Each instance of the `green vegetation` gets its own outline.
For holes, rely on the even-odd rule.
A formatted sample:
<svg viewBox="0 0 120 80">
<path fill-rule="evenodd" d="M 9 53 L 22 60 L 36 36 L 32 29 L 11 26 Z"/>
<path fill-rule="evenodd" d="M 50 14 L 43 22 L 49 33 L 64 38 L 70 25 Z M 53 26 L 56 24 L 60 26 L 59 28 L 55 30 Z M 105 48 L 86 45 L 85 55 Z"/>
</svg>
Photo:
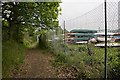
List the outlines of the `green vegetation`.
<svg viewBox="0 0 120 80">
<path fill-rule="evenodd" d="M 66 44 L 66 53 L 62 54 L 64 53 L 59 53 L 56 57 L 56 59 L 54 65 L 55 66 L 65 65 L 68 66 L 76 66 L 79 70 L 78 74 L 80 74 L 76 77 L 81 78 L 104 78 L 104 48 L 99 48 L 95 47 L 92 45 L 86 46 L 88 45 L 78 45 L 70 44 Z M 120 65 L 119 60 L 120 62 L 119 50 L 118 52 L 119 48 L 108 48 L 108 63 L 107 61 L 108 67 L 107 65 L 108 69 L 108 75 L 111 79 L 111 75 L 113 74 L 117 76 L 119 76 L 119 71 L 118 73 L 119 68 L 118 66 Z M 91 55 L 89 54 L 88 49 L 89 47 L 91 51 Z M 112 76 L 112 78 L 114 77 L 116 76 Z M 114 71 L 115 70 L 117 71 Z"/>
<path fill-rule="evenodd" d="M 54 3 L 48 2 L 4 2 L 2 6 L 2 15 L 3 19 L 2 21 L 3 25 L 2 29 L 3 27 L 3 39 L 6 40 L 13 40 L 13 39 L 18 42 L 23 42 L 24 35 L 26 32 L 30 34 L 28 35 L 34 35 L 32 34 L 41 35 L 47 34 L 44 32 L 51 30 L 49 29 L 54 29 L 54 27 L 58 27 L 58 16 L 60 13 L 58 12 L 62 9 L 59 8 L 59 2 L 52 2 Z"/>
<path fill-rule="evenodd" d="M 23 44 L 19 44 L 13 41 L 6 41 L 8 42 L 3 42 L 2 50 L 3 48 L 2 57 L 2 62 L 3 60 L 2 65 L 3 66 L 2 71 L 3 75 L 1 76 L 5 77 L 9 77 L 12 69 L 14 68 L 18 70 L 19 69 L 19 65 L 22 63 L 23 63 L 24 58 L 25 54 L 24 51 L 25 53 L 25 46 Z"/>
<path fill-rule="evenodd" d="M 66 62 L 66 57 L 62 52 L 61 54 L 57 54 L 56 57 L 55 61 L 53 62 L 53 66 L 56 67 L 58 67 L 65 64 Z"/>
<path fill-rule="evenodd" d="M 39 47 L 41 47 L 41 49 L 46 49 L 46 51 L 51 51 L 56 57 L 55 62 L 52 64 L 56 67 L 63 65 L 70 66 L 76 66 L 79 70 L 78 74 L 80 74 L 76 77 L 81 78 L 103 78 L 104 74 L 104 48 L 99 48 L 95 47 L 92 45 L 80 45 L 68 44 L 64 44 L 63 37 L 63 31 L 58 25 L 58 14 L 59 16 L 61 10 L 59 6 L 59 2 L 3 2 L 2 5 L 2 42 L 3 40 L 2 48 L 3 53 L 2 54 L 3 72 L 2 74 L 4 78 L 9 77 L 12 69 L 14 68 L 18 70 L 21 63 L 23 63 L 25 52 L 26 47 L 29 47 L 34 46 L 30 44 L 36 43 L 37 37 L 39 38 Z M 108 48 L 108 77 L 112 77 L 112 78 L 120 76 L 119 71 L 120 73 L 120 49 L 116 48 Z"/>
<path fill-rule="evenodd" d="M 115 79 L 119 79 L 120 73 L 120 48 L 116 48 L 112 49 L 109 49 L 109 50 L 108 54 L 109 52 L 108 57 L 108 67 L 109 65 L 108 72 L 109 74 L 108 75 L 109 77 Z"/>
<path fill-rule="evenodd" d="M 39 45 L 46 46 L 41 43 L 45 43 L 46 37 L 46 32 L 51 30 L 51 29 L 53 30 L 58 27 L 58 15 L 59 15 L 61 10 L 59 6 L 59 2 L 36 2 L 32 1 L 34 2 L 2 2 L 2 37 L 3 45 L 2 43 L 3 51 L 3 57 L 2 55 L 3 61 L 2 59 L 3 65 L 3 72 L 2 74 L 4 78 L 9 77 L 11 69 L 14 68 L 18 69 L 20 64 L 22 63 L 24 59 L 25 50 L 26 48 L 24 47 L 28 47 L 29 48 L 33 46 L 33 45 L 30 44 L 35 44 L 37 40 L 37 36 L 39 36 Z"/>
</svg>

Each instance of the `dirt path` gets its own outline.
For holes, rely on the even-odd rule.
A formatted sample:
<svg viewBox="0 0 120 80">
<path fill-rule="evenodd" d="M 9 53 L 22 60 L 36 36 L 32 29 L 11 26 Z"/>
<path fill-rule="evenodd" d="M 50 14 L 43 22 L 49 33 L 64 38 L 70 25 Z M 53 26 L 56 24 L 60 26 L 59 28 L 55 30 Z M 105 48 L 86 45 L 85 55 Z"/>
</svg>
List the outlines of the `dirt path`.
<svg viewBox="0 0 120 80">
<path fill-rule="evenodd" d="M 50 54 L 46 53 L 48 54 L 43 54 L 41 50 L 36 48 L 32 48 L 34 49 L 28 49 L 26 52 L 26 56 L 24 62 L 24 63 L 21 68 L 19 72 L 20 73 L 15 74 L 14 76 L 17 78 L 57 78 L 57 76 L 55 70 L 51 65 L 51 61 L 55 60 L 54 59 L 54 57 Z"/>
</svg>

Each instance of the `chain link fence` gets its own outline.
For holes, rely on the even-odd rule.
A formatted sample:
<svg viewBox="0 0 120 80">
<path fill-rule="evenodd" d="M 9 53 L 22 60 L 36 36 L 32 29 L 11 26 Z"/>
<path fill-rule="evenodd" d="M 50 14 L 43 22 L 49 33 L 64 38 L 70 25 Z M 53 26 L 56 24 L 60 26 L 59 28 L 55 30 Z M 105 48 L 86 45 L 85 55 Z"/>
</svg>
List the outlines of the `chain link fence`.
<svg viewBox="0 0 120 80">
<path fill-rule="evenodd" d="M 105 8 L 104 3 L 103 3 L 99 5 L 99 6 L 92 10 L 86 13 L 81 16 L 65 21 L 63 28 L 60 27 L 55 29 L 48 32 L 47 33 L 47 38 L 49 45 L 55 54 L 63 54 L 66 56 L 65 59 L 65 63 L 67 63 L 67 65 L 74 66 L 76 66 L 79 70 L 79 75 L 76 77 L 83 78 L 104 78 L 104 71 L 105 65 L 104 67 L 105 43 Z M 120 66 L 120 62 L 119 64 L 120 59 L 119 55 L 120 51 L 119 47 L 120 45 L 120 41 L 119 43 L 120 37 L 120 33 L 119 35 L 120 29 L 120 1 L 118 0 L 107 1 L 107 47 L 107 74 L 109 78 L 113 78 L 120 75 L 119 73 L 120 69 L 118 71 L 118 66 Z M 117 41 L 114 40 L 115 38 L 114 34 L 115 35 L 117 35 Z M 118 46 L 117 47 L 114 46 L 114 44 Z M 115 41 L 110 41 L 113 40 Z"/>
</svg>

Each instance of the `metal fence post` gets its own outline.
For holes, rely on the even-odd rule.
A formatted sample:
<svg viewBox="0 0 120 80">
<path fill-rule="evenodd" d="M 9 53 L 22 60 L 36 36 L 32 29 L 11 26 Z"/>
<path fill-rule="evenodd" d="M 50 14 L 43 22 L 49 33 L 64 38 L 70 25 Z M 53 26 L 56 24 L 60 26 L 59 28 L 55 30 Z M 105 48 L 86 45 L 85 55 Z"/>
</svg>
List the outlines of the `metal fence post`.
<svg viewBox="0 0 120 80">
<path fill-rule="evenodd" d="M 104 76 L 105 80 L 107 80 L 107 4 L 106 0 L 104 1 L 105 11 L 105 59 L 104 57 L 105 61 L 105 65 L 104 63 L 105 67 L 105 71 L 104 74 L 105 72 Z"/>
</svg>

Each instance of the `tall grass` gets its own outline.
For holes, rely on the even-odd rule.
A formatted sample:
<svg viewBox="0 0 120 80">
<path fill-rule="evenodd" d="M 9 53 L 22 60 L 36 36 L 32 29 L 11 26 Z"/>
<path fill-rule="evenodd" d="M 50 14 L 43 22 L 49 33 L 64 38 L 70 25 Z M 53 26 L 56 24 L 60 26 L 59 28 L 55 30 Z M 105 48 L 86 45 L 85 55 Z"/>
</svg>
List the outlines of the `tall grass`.
<svg viewBox="0 0 120 80">
<path fill-rule="evenodd" d="M 8 42 L 3 42 L 2 47 L 2 74 L 3 78 L 10 77 L 11 69 L 14 68 L 19 69 L 19 66 L 22 62 L 23 64 L 24 57 L 25 53 L 24 55 L 25 50 L 25 46 L 23 44 L 19 44 L 13 41 L 6 41 Z"/>
<path fill-rule="evenodd" d="M 64 53 L 58 53 L 56 54 L 60 54 L 56 56 L 55 65 L 59 66 L 59 64 L 66 64 L 68 66 L 77 66 L 75 67 L 79 68 L 79 74 L 78 72 L 79 76 L 77 77 L 82 78 L 83 78 L 84 75 L 84 78 L 104 78 L 104 57 L 105 53 L 104 52 L 104 48 L 95 47 L 92 45 L 89 46 L 89 47 L 91 50 L 92 54 L 90 55 L 88 51 L 88 46 L 86 45 L 71 45 L 67 44 L 66 47 L 66 53 L 62 52 Z M 107 64 L 108 74 L 110 74 L 110 72 L 113 68 L 118 67 L 119 63 L 120 64 L 119 60 L 120 61 L 119 53 L 120 53 L 118 50 L 120 48 L 108 48 L 108 52 L 107 50 L 108 55 L 106 56 L 108 56 L 107 59 L 108 59 Z M 118 75 L 118 71 L 117 73 L 114 73 Z M 58 48 L 57 50 L 59 50 Z M 117 69 L 119 68 L 115 68 Z"/>
</svg>

